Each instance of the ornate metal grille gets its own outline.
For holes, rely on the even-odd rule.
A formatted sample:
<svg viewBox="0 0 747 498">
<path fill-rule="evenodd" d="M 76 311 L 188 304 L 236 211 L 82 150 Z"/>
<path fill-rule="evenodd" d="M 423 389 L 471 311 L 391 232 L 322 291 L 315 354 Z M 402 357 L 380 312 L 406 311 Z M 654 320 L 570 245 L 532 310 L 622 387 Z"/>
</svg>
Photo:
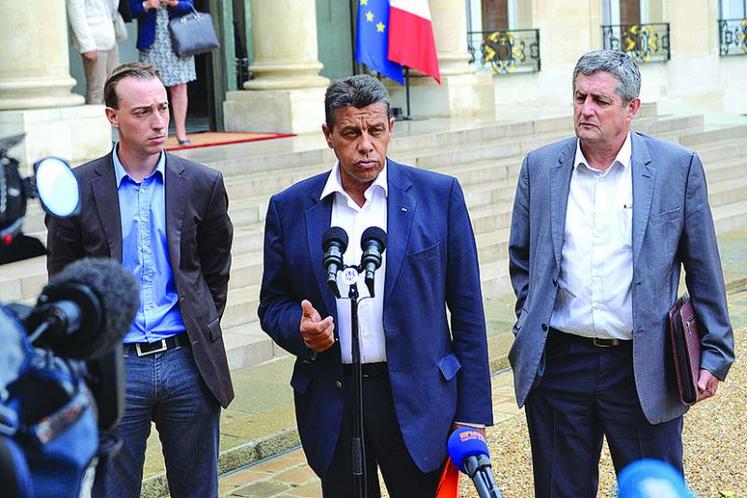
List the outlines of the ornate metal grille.
<svg viewBox="0 0 747 498">
<path fill-rule="evenodd" d="M 670 58 L 670 23 L 656 23 L 654 24 L 610 25 L 602 25 L 604 48 L 608 49 L 619 50 L 627 53 L 639 63 L 656 62 L 667 62 Z"/>
<path fill-rule="evenodd" d="M 747 19 L 718 19 L 719 31 L 719 47 L 721 56 L 742 55 L 747 55 Z"/>
<path fill-rule="evenodd" d="M 482 68 L 487 69 L 498 75 L 527 72 L 537 72 L 541 70 L 540 47 L 540 37 L 538 29 L 529 29 L 525 30 L 491 31 L 468 32 L 468 50 L 470 54 L 470 64 L 475 64 Z"/>
</svg>

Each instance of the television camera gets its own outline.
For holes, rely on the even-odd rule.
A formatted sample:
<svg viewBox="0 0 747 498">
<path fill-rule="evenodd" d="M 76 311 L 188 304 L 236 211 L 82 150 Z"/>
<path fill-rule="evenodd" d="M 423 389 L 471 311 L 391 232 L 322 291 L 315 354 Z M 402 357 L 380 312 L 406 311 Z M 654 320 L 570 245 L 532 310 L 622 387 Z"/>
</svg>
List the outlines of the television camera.
<svg viewBox="0 0 747 498">
<path fill-rule="evenodd" d="M 100 444 L 99 431 L 111 429 L 122 414 L 124 389 L 121 340 L 132 320 L 138 304 L 137 284 L 115 261 L 102 259 L 84 259 L 70 265 L 50 280 L 33 306 L 17 303 L 0 303 L 0 457 L 0 488 L 4 497 L 16 498 L 89 496 L 97 463 L 117 451 L 117 443 Z M 37 161 L 33 167 L 34 175 L 23 178 L 19 171 L 19 162 L 7 152 L 23 139 L 23 135 L 0 139 L 0 265 L 47 254 L 44 246 L 38 239 L 24 235 L 22 229 L 28 199 L 38 197 L 49 216 L 74 216 L 79 210 L 79 186 L 71 169 L 65 161 L 52 157 Z"/>
</svg>

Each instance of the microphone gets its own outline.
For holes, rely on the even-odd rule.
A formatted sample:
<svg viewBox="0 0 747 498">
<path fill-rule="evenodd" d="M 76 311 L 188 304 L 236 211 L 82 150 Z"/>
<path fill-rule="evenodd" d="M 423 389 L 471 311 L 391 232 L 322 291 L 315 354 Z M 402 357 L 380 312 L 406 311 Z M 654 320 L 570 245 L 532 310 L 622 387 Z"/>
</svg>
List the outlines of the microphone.
<svg viewBox="0 0 747 498">
<path fill-rule="evenodd" d="M 618 479 L 618 498 L 689 498 L 694 497 L 688 490 L 683 477 L 674 467 L 664 461 L 653 459 L 640 459 L 626 466 L 621 472 Z"/>
<path fill-rule="evenodd" d="M 454 464 L 461 471 L 469 476 L 473 482 L 480 498 L 503 498 L 493 478 L 488 448 L 485 439 L 478 431 L 468 428 L 460 428 L 452 433 L 448 441 L 448 453 Z"/>
<path fill-rule="evenodd" d="M 323 262 L 322 262 L 327 274 L 327 285 L 333 292 L 338 299 L 340 294 L 337 282 L 337 272 L 344 267 L 343 257 L 348 245 L 348 236 L 343 228 L 336 226 L 328 228 L 322 239 L 322 248 L 324 253 Z"/>
<path fill-rule="evenodd" d="M 374 297 L 374 283 L 375 271 L 381 266 L 382 260 L 382 255 L 386 248 L 386 232 L 379 227 L 371 226 L 364 231 L 361 238 L 361 249 L 363 250 L 362 261 L 362 266 L 365 271 L 365 282 L 371 297 Z"/>
<path fill-rule="evenodd" d="M 61 356 L 82 360 L 96 359 L 111 351 L 121 341 L 131 324 L 139 303 L 138 286 L 133 276 L 125 271 L 118 262 L 108 259 L 85 258 L 69 265 L 46 285 L 25 321 L 26 328 L 33 331 L 28 339 L 36 345 L 48 347 Z"/>
</svg>

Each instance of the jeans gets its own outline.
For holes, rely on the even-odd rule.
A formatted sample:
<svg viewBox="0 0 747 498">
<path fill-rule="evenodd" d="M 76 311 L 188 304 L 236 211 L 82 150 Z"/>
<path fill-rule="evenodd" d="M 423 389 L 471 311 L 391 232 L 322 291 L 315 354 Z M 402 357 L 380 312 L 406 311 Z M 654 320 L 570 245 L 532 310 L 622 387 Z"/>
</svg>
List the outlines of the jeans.
<svg viewBox="0 0 747 498">
<path fill-rule="evenodd" d="M 199 374 L 190 349 L 185 347 L 170 348 L 163 352 L 140 357 L 125 347 L 126 391 L 125 414 L 109 436 L 121 437 L 123 443 L 121 451 L 100 470 L 93 491 L 93 498 L 131 498 L 140 496 L 146 445 L 153 421 L 162 445 L 170 494 L 172 498 L 209 498 L 218 496 L 218 457 L 220 405 L 210 392 Z"/>
</svg>

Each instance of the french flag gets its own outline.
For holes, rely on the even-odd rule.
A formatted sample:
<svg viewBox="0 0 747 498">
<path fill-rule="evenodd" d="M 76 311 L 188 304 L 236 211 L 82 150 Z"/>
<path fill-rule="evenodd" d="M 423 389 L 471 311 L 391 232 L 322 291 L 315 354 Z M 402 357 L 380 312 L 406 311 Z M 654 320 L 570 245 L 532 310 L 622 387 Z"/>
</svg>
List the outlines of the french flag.
<svg viewBox="0 0 747 498">
<path fill-rule="evenodd" d="M 440 73 L 438 63 L 428 0 L 390 0 L 388 59 L 431 76 L 440 84 Z"/>
</svg>

